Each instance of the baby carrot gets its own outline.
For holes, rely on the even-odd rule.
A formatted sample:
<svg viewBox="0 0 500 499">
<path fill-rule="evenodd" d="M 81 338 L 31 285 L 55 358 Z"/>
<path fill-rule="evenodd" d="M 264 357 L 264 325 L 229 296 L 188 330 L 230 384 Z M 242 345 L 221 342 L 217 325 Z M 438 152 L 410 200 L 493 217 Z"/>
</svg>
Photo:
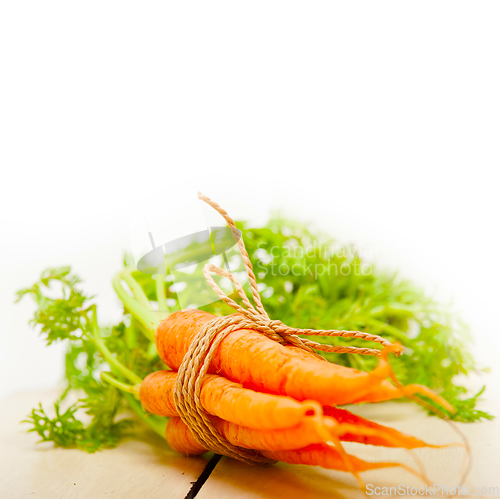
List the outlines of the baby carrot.
<svg viewBox="0 0 500 499">
<path fill-rule="evenodd" d="M 348 458 L 353 470 L 350 470 L 345 459 L 337 449 L 329 445 L 321 444 L 314 444 L 300 449 L 288 450 L 261 450 L 260 453 L 270 459 L 287 462 L 293 464 L 304 464 L 320 466 L 325 468 L 356 473 L 376 469 L 391 467 L 402 466 L 398 463 L 384 462 L 370 463 L 348 454 Z M 168 422 L 165 436 L 170 447 L 180 453 L 190 455 L 198 455 L 208 451 L 200 444 L 199 444 L 189 429 L 180 418 L 171 417 Z"/>
<path fill-rule="evenodd" d="M 189 429 L 181 419 L 180 417 L 169 417 L 165 430 L 165 437 L 167 442 L 172 449 L 181 454 L 192 455 L 199 455 L 207 452 L 207 449 L 200 444 L 194 437 Z"/>
<path fill-rule="evenodd" d="M 211 370 L 254 390 L 290 396 L 298 400 L 313 399 L 325 405 L 339 405 L 349 403 L 369 393 L 373 386 L 389 375 L 391 366 L 385 364 L 370 373 L 360 371 L 312 358 L 307 358 L 253 330 L 244 329 L 231 332 L 221 343 L 212 361 Z M 156 342 L 158 352 L 163 361 L 173 369 L 178 369 L 196 333 L 215 316 L 199 310 L 183 310 L 172 314 L 157 327 Z"/>
<path fill-rule="evenodd" d="M 341 441 L 349 441 L 378 446 L 395 447 L 402 447 L 407 449 L 411 449 L 423 447 L 430 447 L 437 448 L 442 446 L 430 445 L 412 436 L 407 435 L 396 430 L 371 421 L 354 414 L 347 410 L 334 407 L 324 407 L 324 414 L 333 418 L 337 421 L 338 425 L 335 432 Z"/>
<path fill-rule="evenodd" d="M 266 457 L 292 464 L 299 464 L 319 466 L 328 469 L 351 472 L 348 468 L 341 454 L 337 449 L 327 445 L 316 444 L 297 450 L 273 451 L 260 451 Z M 404 467 L 403 465 L 393 462 L 368 462 L 351 455 L 347 455 L 356 473 L 371 470 L 392 467 Z"/>
<path fill-rule="evenodd" d="M 201 405 L 206 412 L 235 424 L 262 430 L 267 430 L 291 427 L 299 424 L 310 416 L 322 414 L 322 407 L 318 402 L 312 401 L 298 402 L 289 397 L 259 393 L 245 388 L 238 384 L 216 375 L 206 375 L 203 381 L 200 395 Z M 166 370 L 151 373 L 143 381 L 140 387 L 140 400 L 145 410 L 152 414 L 164 416 L 174 416 L 178 415 L 174 400 L 173 392 L 177 376 L 176 372 Z"/>
<path fill-rule="evenodd" d="M 316 417 L 306 418 L 302 423 L 294 427 L 276 430 L 264 430 L 254 429 L 228 422 L 212 416 L 211 421 L 224 438 L 232 444 L 243 448 L 260 450 L 264 449 L 269 450 L 281 450 L 296 449 L 316 443 L 328 442 L 332 439 L 328 430 L 334 426 L 334 422 L 330 418 Z"/>
<path fill-rule="evenodd" d="M 216 417 L 211 417 L 211 421 L 224 438 L 233 445 L 248 449 L 263 450 L 277 450 L 297 449 L 315 443 L 322 443 L 330 440 L 326 426 L 322 426 L 322 422 L 313 418 L 309 418 L 296 427 L 277 430 L 261 430 L 253 429 L 227 422 Z M 171 417 L 167 423 L 166 437 L 171 447 L 183 453 L 194 454 L 207 451 L 200 444 L 196 445 L 194 438 L 188 428 L 179 417 Z"/>
</svg>

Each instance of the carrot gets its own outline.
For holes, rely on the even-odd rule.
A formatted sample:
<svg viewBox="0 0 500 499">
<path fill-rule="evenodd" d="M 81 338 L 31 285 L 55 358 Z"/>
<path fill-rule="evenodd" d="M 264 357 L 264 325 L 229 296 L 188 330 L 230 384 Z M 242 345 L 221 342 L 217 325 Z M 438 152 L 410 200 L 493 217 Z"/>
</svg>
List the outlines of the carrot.
<svg viewBox="0 0 500 499">
<path fill-rule="evenodd" d="M 376 380 L 370 387 L 369 391 L 349 402 L 350 404 L 369 403 L 373 403 L 392 400 L 407 396 L 414 399 L 413 394 L 419 394 L 427 397 L 436 402 L 450 412 L 452 413 L 456 411 L 447 401 L 443 399 L 432 390 L 424 385 L 415 384 L 411 384 L 404 386 L 396 387 L 384 378 L 383 380 Z M 292 345 L 287 345 L 286 348 L 310 362 L 324 362 L 316 356 L 307 351 Z M 377 369 L 381 372 L 387 372 L 389 375 L 392 371 L 388 362 L 387 353 L 392 348 L 387 348 L 381 352 L 381 357 Z M 334 405 L 344 405 L 343 403 L 331 404 Z"/>
<path fill-rule="evenodd" d="M 324 410 L 329 416 L 324 417 L 320 416 L 306 418 L 301 424 L 290 428 L 270 430 L 251 428 L 230 422 L 217 417 L 211 417 L 211 421 L 224 438 L 234 445 L 248 449 L 267 450 L 291 450 L 334 440 L 348 441 L 390 447 L 401 447 L 409 449 L 424 447 L 440 447 L 427 444 L 423 441 L 367 420 L 342 409 L 329 407 Z"/>
<path fill-rule="evenodd" d="M 276 451 L 301 448 L 312 444 L 329 441 L 329 435 L 325 430 L 327 425 L 323 428 L 320 422 L 310 418 L 297 427 L 279 430 L 262 431 L 233 424 L 212 416 L 211 420 L 215 427 L 231 444 L 248 449 Z M 192 432 L 180 417 L 169 417 L 165 431 L 166 440 L 173 449 L 183 454 L 196 455 L 206 452 L 206 448 L 196 440 Z"/>
<path fill-rule="evenodd" d="M 363 403 L 373 403 L 391 400 L 404 396 L 401 391 L 387 380 L 386 379 L 373 383 L 368 393 L 366 393 L 361 397 L 357 398 L 348 403 L 354 404 Z M 316 361 L 320 360 L 313 354 L 301 348 L 291 345 L 287 345 L 286 347 L 303 358 L 312 361 Z"/>
<path fill-rule="evenodd" d="M 402 447 L 408 449 L 424 447 L 438 448 L 442 446 L 431 445 L 427 444 L 421 440 L 398 431 L 392 428 L 373 422 L 354 414 L 347 410 L 334 407 L 324 407 L 324 414 L 333 418 L 339 423 L 335 431 L 336 435 L 343 441 L 349 441 L 378 446 L 395 447 Z"/>
<path fill-rule="evenodd" d="M 381 366 L 368 373 L 307 357 L 268 338 L 262 334 L 248 329 L 232 331 L 221 343 L 212 360 L 211 370 L 254 390 L 264 392 L 291 396 L 297 400 L 313 399 L 324 405 L 340 405 L 350 403 L 369 394 L 391 371 L 389 364 L 381 361 Z M 197 310 L 184 310 L 173 313 L 158 326 L 156 334 L 156 347 L 161 358 L 171 369 L 178 369 L 194 337 L 204 324 L 213 319 L 213 315 Z M 394 398 L 403 396 L 403 392 L 399 391 L 394 394 Z"/>
<path fill-rule="evenodd" d="M 145 377 L 140 386 L 140 390 L 139 394 L 141 403 L 144 410 L 151 414 L 167 417 L 174 416 L 178 416 L 178 412 L 174 402 L 173 391 L 177 376 L 177 372 L 165 370 L 153 372 Z"/>
<path fill-rule="evenodd" d="M 401 391 L 387 380 L 383 380 L 382 382 L 375 384 L 370 391 L 370 392 L 352 401 L 353 404 L 366 403 L 374 403 L 392 400 L 399 398 L 405 395 Z"/>
<path fill-rule="evenodd" d="M 168 419 L 165 431 L 165 437 L 167 442 L 172 449 L 181 454 L 192 455 L 199 455 L 207 452 L 207 449 L 202 446 L 194 437 L 189 429 L 179 417 L 172 417 Z"/>
<path fill-rule="evenodd" d="M 261 451 L 262 455 L 271 459 L 285 462 L 291 464 L 297 464 L 319 466 L 328 469 L 349 472 L 353 474 L 357 479 L 362 489 L 364 489 L 364 484 L 358 474 L 362 472 L 371 470 L 395 467 L 402 468 L 426 482 L 427 481 L 424 475 L 405 465 L 394 462 L 368 462 L 349 454 L 343 453 L 336 448 L 329 445 L 321 444 L 316 444 L 297 450 L 275 451 Z"/>
<path fill-rule="evenodd" d="M 329 418 L 324 418 L 320 416 L 305 418 L 302 423 L 294 427 L 277 430 L 264 430 L 254 429 L 228 422 L 212 416 L 211 420 L 217 430 L 221 433 L 224 438 L 232 444 L 243 448 L 260 450 L 264 449 L 269 450 L 281 450 L 296 449 L 316 443 L 321 443 L 331 441 L 331 435 L 329 430 L 332 430 L 335 425 L 334 421 Z"/>
<path fill-rule="evenodd" d="M 336 449 L 329 445 L 321 444 L 314 444 L 300 449 L 290 450 L 263 450 L 259 452 L 270 459 L 282 461 L 293 464 L 304 464 L 320 466 L 325 468 L 343 471 L 350 471 L 341 453 Z M 198 455 L 208 451 L 200 444 L 199 444 L 189 429 L 180 418 L 169 418 L 165 435 L 167 441 L 170 446 L 179 453 L 191 455 Z M 391 467 L 402 466 L 401 464 L 388 462 L 370 463 L 350 455 L 347 456 L 354 469 L 355 473 L 376 469 Z"/>
<path fill-rule="evenodd" d="M 343 417 L 337 413 L 338 418 L 325 416 L 319 416 L 305 419 L 301 424 L 295 427 L 278 430 L 270 430 L 264 431 L 233 424 L 215 417 L 211 418 L 215 427 L 231 444 L 250 449 L 279 451 L 280 450 L 293 450 L 315 444 L 340 441 L 348 441 L 391 447 L 400 447 L 410 449 L 425 447 L 438 448 L 442 446 L 429 445 L 419 439 L 412 437 L 370 421 L 369 421 L 346 411 L 350 417 Z M 328 411 L 333 415 L 336 411 Z M 340 442 L 335 445 L 340 446 Z"/>
<path fill-rule="evenodd" d="M 261 453 L 266 457 L 292 464 L 299 464 L 319 466 L 328 469 L 343 471 L 350 471 L 347 467 L 339 451 L 331 446 L 317 444 L 296 450 L 274 451 L 262 451 Z M 360 472 L 390 467 L 401 467 L 401 464 L 392 462 L 368 462 L 351 455 L 347 455 L 356 472 Z"/>
<path fill-rule="evenodd" d="M 235 424 L 262 430 L 269 430 L 296 426 L 310 416 L 322 414 L 322 408 L 320 404 L 314 401 L 298 402 L 288 397 L 259 393 L 244 388 L 238 384 L 216 375 L 206 375 L 203 381 L 200 395 L 201 405 L 206 412 Z M 142 382 L 140 388 L 140 399 L 144 409 L 149 413 L 166 417 L 178 415 L 174 400 L 173 392 L 177 376 L 176 372 L 164 370 L 151 373 Z"/>
<path fill-rule="evenodd" d="M 278 417 L 272 425 L 266 424 L 265 417 L 269 402 L 259 407 L 259 399 L 271 399 L 270 403 L 290 402 L 301 407 L 299 403 L 281 397 L 257 393 L 243 389 L 233 383 L 218 376 L 208 375 L 202 386 L 201 398 L 203 407 L 211 414 L 217 413 L 218 417 L 211 418 L 215 427 L 231 444 L 250 449 L 285 450 L 300 448 L 315 443 L 327 442 L 335 437 L 343 441 L 353 441 L 366 444 L 396 447 L 414 448 L 427 446 L 425 442 L 357 416 L 346 410 L 330 407 L 325 407 L 325 412 L 329 417 L 314 416 L 303 418 L 304 411 L 292 412 L 293 420 L 303 419 L 300 424 L 290 425 L 284 429 L 277 429 L 280 422 Z M 155 415 L 168 416 L 178 415 L 173 398 L 173 389 L 177 374 L 171 371 L 158 371 L 147 376 L 141 386 L 140 393 L 141 402 L 145 410 Z M 235 389 L 234 397 L 224 401 L 225 391 Z M 255 418 L 255 409 L 262 409 L 260 417 Z M 247 409 L 240 413 L 242 401 Z M 250 404 L 255 397 L 255 406 Z M 269 412 L 271 419 L 274 412 Z M 260 425 L 261 420 L 265 425 Z"/>
<path fill-rule="evenodd" d="M 287 450 L 315 443 L 331 441 L 340 448 L 340 441 L 351 441 L 367 444 L 411 449 L 421 447 L 447 447 L 430 445 L 420 440 L 379 424 L 369 421 L 346 410 L 333 407 L 324 407 L 325 416 L 321 415 L 322 409 L 316 402 L 311 403 L 311 409 L 306 411 L 308 404 L 301 404 L 285 397 L 257 393 L 247 390 L 219 376 L 207 375 L 202 385 L 200 400 L 206 411 L 213 415 L 212 422 L 223 436 L 234 445 L 252 449 Z M 102 374 L 103 380 L 137 395 L 137 390 L 143 407 L 149 413 L 166 417 L 178 415 L 173 396 L 173 392 L 177 373 L 170 371 L 158 371 L 147 376 L 139 388 L 119 382 L 107 373 Z M 291 416 L 285 422 L 278 417 L 280 404 L 285 416 Z M 266 414 L 273 423 L 266 422 Z M 300 421 L 295 426 L 290 425 L 294 421 Z M 232 396 L 228 398 L 228 391 Z M 246 410 L 241 412 L 243 406 Z"/>
</svg>

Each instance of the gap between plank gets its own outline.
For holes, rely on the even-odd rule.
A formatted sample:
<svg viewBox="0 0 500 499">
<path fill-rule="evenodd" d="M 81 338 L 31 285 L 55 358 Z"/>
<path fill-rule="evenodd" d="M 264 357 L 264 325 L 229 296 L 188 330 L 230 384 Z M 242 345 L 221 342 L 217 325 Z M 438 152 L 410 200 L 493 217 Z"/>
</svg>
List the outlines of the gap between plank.
<svg viewBox="0 0 500 499">
<path fill-rule="evenodd" d="M 222 456 L 217 454 L 215 454 L 210 460 L 207 464 L 203 471 L 195 482 L 192 483 L 192 487 L 188 492 L 184 499 L 194 499 L 200 490 L 203 485 L 207 480 L 211 474 L 217 464 L 220 460 Z"/>
</svg>

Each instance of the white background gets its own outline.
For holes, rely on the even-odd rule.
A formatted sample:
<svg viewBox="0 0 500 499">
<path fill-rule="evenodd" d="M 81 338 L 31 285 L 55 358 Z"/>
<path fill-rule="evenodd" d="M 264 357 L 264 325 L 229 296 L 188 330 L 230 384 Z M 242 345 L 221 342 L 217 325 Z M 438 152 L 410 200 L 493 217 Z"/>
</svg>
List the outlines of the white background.
<svg viewBox="0 0 500 499">
<path fill-rule="evenodd" d="M 14 290 L 31 284 L 45 267 L 69 263 L 84 280 L 87 291 L 98 295 L 102 323 L 119 318 L 121 309 L 109 282 L 129 244 L 127 226 L 130 215 L 152 200 L 167 200 L 180 188 L 199 189 L 216 199 L 235 217 L 262 223 L 274 207 L 331 232 L 339 240 L 373 248 L 383 266 L 400 271 L 446 301 L 454 296 L 456 307 L 472 326 L 478 358 L 493 367 L 498 361 L 500 284 L 498 255 L 500 91 L 499 2 L 191 2 L 173 3 L 101 2 L 17 2 L 3 2 L 0 8 L 0 159 L 2 172 L 0 202 L 0 398 L 21 390 L 54 386 L 61 378 L 63 350 L 59 346 L 47 347 L 27 323 L 35 307 L 27 300 L 14 306 Z"/>
</svg>

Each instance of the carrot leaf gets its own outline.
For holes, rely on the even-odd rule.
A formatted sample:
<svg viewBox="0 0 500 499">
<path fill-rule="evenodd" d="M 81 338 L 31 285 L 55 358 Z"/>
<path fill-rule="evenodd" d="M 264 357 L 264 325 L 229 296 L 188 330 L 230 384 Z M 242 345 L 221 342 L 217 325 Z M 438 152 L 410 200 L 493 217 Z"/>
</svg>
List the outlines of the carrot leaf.
<svg viewBox="0 0 500 499">
<path fill-rule="evenodd" d="M 96 337 L 97 308 L 91 297 L 86 295 L 77 287 L 82 281 L 68 267 L 46 269 L 35 284 L 18 292 L 18 300 L 25 296 L 32 296 L 37 306 L 31 323 L 39 329 L 49 345 L 54 341 L 63 341 L 68 345 L 65 360 L 65 377 L 67 385 L 59 400 L 54 405 L 55 417 L 49 417 L 42 406 L 35 408 L 24 422 L 32 425 L 29 431 L 39 433 L 42 442 L 51 440 L 55 445 L 63 447 L 74 447 L 91 452 L 116 446 L 121 439 L 133 431 L 134 420 L 120 418 L 120 414 L 129 407 L 123 393 L 112 386 L 101 382 L 100 373 L 110 367 L 98 345 L 103 344 L 114 352 L 117 362 L 132 368 L 142 377 L 160 366 L 160 358 L 147 354 L 150 342 L 139 334 L 134 349 L 127 348 L 126 330 L 134 327 L 133 323 L 127 328 L 123 322 L 111 327 L 98 327 L 99 342 Z M 62 412 L 60 405 L 71 391 L 77 398 L 77 402 Z M 130 322 L 130 318 L 124 315 L 124 321 Z"/>
</svg>

